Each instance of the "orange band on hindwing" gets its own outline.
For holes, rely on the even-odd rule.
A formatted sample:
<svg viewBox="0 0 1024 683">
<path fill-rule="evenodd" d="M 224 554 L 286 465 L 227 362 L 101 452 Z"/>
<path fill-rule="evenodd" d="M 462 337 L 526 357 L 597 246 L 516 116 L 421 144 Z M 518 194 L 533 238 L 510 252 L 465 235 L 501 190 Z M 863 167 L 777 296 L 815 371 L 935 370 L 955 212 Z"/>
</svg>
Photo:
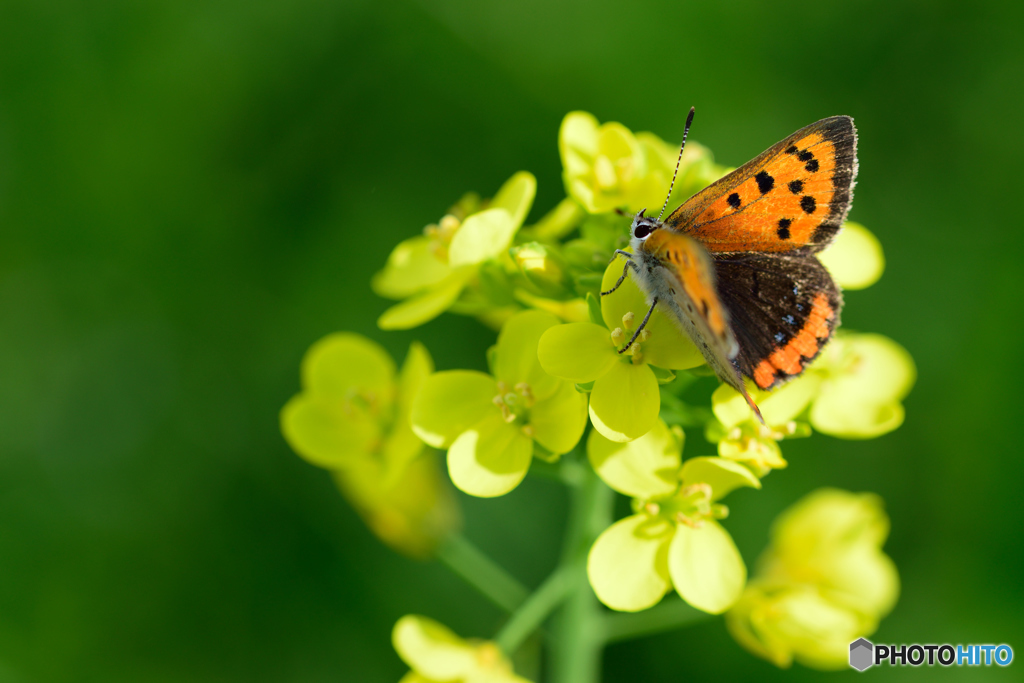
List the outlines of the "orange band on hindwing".
<svg viewBox="0 0 1024 683">
<path fill-rule="evenodd" d="M 830 322 L 835 318 L 836 313 L 830 304 L 825 294 L 819 294 L 814 301 L 811 312 L 800 331 L 784 346 L 776 350 L 766 359 L 761 361 L 755 369 L 753 378 L 760 388 L 765 389 L 773 385 L 778 379 L 777 374 L 796 375 L 800 373 L 806 364 L 818 354 L 824 341 L 830 337 L 832 329 Z"/>
</svg>

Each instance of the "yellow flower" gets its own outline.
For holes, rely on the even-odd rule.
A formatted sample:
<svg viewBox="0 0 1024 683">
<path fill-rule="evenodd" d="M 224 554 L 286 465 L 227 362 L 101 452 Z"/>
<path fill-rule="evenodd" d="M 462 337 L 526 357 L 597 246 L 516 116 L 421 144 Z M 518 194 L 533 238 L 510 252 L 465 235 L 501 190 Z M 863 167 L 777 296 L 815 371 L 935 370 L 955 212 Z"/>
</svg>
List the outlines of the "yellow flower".
<svg viewBox="0 0 1024 683">
<path fill-rule="evenodd" d="M 571 323 L 550 328 L 541 338 L 538 348 L 538 358 L 543 368 L 551 375 L 579 383 L 592 383 L 589 412 L 594 428 L 613 441 L 628 441 L 646 434 L 657 422 L 660 406 L 660 394 L 657 376 L 650 366 L 668 369 L 686 369 L 701 365 L 704 360 L 697 348 L 660 309 L 655 309 L 642 333 L 625 354 L 619 352 L 648 312 L 646 300 L 634 282 L 628 277 L 617 290 L 601 299 L 601 316 L 607 327 L 593 323 Z M 606 268 L 601 290 L 609 290 L 622 272 L 622 261 L 617 258 Z"/>
<path fill-rule="evenodd" d="M 303 359 L 301 371 L 303 391 L 288 402 L 281 412 L 281 430 L 293 450 L 312 464 L 332 470 L 339 487 L 376 535 L 395 549 L 414 556 L 425 556 L 460 521 L 452 493 L 441 478 L 435 453 L 429 452 L 412 430 L 409 420 L 412 400 L 434 365 L 424 346 L 413 342 L 400 373 L 396 373 L 394 361 L 379 345 L 359 335 L 345 332 L 329 335 L 313 345 Z"/>
<path fill-rule="evenodd" d="M 601 213 L 624 207 L 631 211 L 660 208 L 665 199 L 676 163 L 678 147 L 669 145 L 651 133 L 633 133 L 619 122 L 600 123 L 589 113 L 576 111 L 566 115 L 559 132 L 559 149 L 563 164 L 563 176 L 568 194 L 590 213 Z M 724 168 L 715 165 L 707 149 L 694 142 L 689 142 L 680 165 L 676 196 L 687 197 L 724 175 Z"/>
<path fill-rule="evenodd" d="M 586 424 L 587 397 L 576 391 L 571 383 L 550 376 L 541 367 L 537 358 L 538 340 L 546 330 L 558 324 L 558 318 L 541 311 L 523 311 L 510 318 L 501 331 L 493 358 L 493 376 L 478 371 L 458 370 L 438 372 L 426 379 L 412 409 L 411 422 L 416 434 L 431 446 L 448 449 L 448 471 L 453 482 L 461 491 L 484 498 L 505 495 L 519 485 L 526 475 L 534 456 L 551 459 L 572 450 L 581 437 Z"/>
<path fill-rule="evenodd" d="M 738 642 L 753 653 L 785 668 L 795 660 L 814 668 L 833 669 L 846 667 L 850 642 L 873 633 L 880 619 L 892 609 L 899 592 L 898 573 L 890 558 L 880 550 L 890 527 L 880 499 L 872 494 L 855 494 L 833 489 L 819 489 L 791 507 L 776 519 L 772 532 L 772 543 L 759 560 L 757 576 L 749 582 L 740 601 L 727 615 L 727 626 Z"/>
<path fill-rule="evenodd" d="M 397 622 L 392 633 L 393 646 L 402 659 L 412 670 L 401 679 L 401 683 L 529 683 L 529 681 L 515 674 L 508 660 L 495 643 L 489 641 L 463 640 L 443 625 L 426 617 L 415 615 L 405 615 Z"/>
<path fill-rule="evenodd" d="M 722 385 L 713 396 L 713 410 L 719 421 L 708 426 L 707 438 L 719 443 L 719 454 L 748 464 L 761 475 L 769 469 L 786 466 L 776 440 L 808 435 L 806 421 L 816 430 L 837 437 L 851 439 L 874 438 L 894 430 L 902 424 L 904 415 L 902 401 L 914 384 L 916 372 L 912 357 L 898 344 L 883 335 L 840 331 L 802 375 L 771 392 L 760 391 L 748 383 L 748 390 L 764 415 L 767 427 L 756 422 L 742 397 L 730 387 Z"/>
<path fill-rule="evenodd" d="M 760 488 L 760 481 L 744 466 L 718 457 L 695 457 L 680 465 L 683 431 L 670 429 L 660 419 L 651 431 L 630 443 L 613 442 L 593 430 L 586 445 L 590 462 L 603 481 L 618 492 L 634 497 L 634 513 L 610 526 L 596 540 L 588 556 L 588 577 L 597 597 L 606 605 L 619 611 L 639 611 L 653 606 L 673 587 L 688 604 L 707 612 L 719 614 L 732 606 L 739 597 L 746 579 L 746 567 L 729 533 L 717 522 L 729 512 L 719 501 L 738 486 Z"/>
<path fill-rule="evenodd" d="M 436 317 L 456 303 L 464 289 L 478 276 L 482 263 L 507 257 L 506 252 L 532 205 L 536 189 L 536 179 L 528 172 L 519 172 L 507 181 L 484 209 L 473 197 L 466 198 L 435 225 L 427 226 L 423 235 L 404 240 L 393 250 L 384 269 L 373 278 L 372 287 L 382 297 L 405 300 L 389 309 L 377 320 L 381 329 L 406 329 L 418 326 Z"/>
</svg>

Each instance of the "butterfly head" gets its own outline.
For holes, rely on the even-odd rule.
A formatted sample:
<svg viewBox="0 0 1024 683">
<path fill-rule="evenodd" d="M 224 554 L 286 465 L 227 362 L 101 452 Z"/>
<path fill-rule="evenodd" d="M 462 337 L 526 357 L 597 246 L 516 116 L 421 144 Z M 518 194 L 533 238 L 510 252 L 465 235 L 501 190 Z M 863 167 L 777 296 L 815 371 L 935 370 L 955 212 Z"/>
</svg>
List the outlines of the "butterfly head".
<svg viewBox="0 0 1024 683">
<path fill-rule="evenodd" d="M 653 231 L 661 227 L 662 223 L 656 219 L 644 215 L 646 209 L 643 209 L 634 216 L 630 230 L 630 242 L 635 252 L 640 245 L 648 238 Z"/>
</svg>

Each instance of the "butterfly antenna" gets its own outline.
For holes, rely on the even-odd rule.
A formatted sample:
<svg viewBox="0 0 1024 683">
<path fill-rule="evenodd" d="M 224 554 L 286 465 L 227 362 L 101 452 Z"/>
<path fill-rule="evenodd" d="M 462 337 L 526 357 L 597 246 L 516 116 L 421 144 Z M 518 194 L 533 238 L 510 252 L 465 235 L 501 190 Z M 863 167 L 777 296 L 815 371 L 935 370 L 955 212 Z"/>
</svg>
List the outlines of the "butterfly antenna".
<svg viewBox="0 0 1024 683">
<path fill-rule="evenodd" d="M 674 187 L 674 183 L 676 179 L 689 130 L 693 120 L 696 109 L 692 106 L 686 120 L 683 138 L 672 179 L 664 205 L 659 215 L 658 219 L 659 223 L 666 209 Z"/>
</svg>

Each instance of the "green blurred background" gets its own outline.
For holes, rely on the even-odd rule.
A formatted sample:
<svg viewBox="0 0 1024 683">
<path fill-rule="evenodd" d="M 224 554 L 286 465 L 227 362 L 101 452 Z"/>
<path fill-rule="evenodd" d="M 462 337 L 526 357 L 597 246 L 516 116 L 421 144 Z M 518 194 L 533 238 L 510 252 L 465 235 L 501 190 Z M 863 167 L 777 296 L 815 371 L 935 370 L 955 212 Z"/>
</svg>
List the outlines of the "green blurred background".
<svg viewBox="0 0 1024 683">
<path fill-rule="evenodd" d="M 821 484 L 882 493 L 893 520 L 888 550 L 902 571 L 902 599 L 876 635 L 879 642 L 1008 643 L 1024 655 L 1021 361 L 1024 227 L 1019 216 L 1024 12 L 1020 3 L 859 1 L 842 3 L 521 2 L 135 1 L 6 0 L 0 4 L 0 681 L 392 681 L 406 670 L 389 646 L 390 626 L 405 612 L 434 616 L 463 635 L 491 636 L 503 616 L 440 565 L 405 559 L 379 544 L 335 490 L 327 474 L 292 455 L 278 432 L 277 411 L 298 388 L 298 362 L 310 343 L 341 328 L 368 334 L 401 359 L 411 339 L 425 341 L 440 368 L 481 367 L 493 334 L 472 320 L 448 315 L 409 333 L 382 333 L 373 322 L 386 305 L 367 285 L 395 243 L 434 221 L 467 189 L 490 194 L 515 170 L 530 169 L 540 181 L 533 219 L 563 197 L 555 136 L 563 114 L 575 108 L 677 141 L 689 105 L 698 108 L 693 137 L 736 166 L 796 129 L 825 116 L 850 113 L 859 126 L 861 170 L 853 212 L 885 245 L 889 269 L 876 287 L 847 295 L 846 327 L 885 333 L 911 350 L 921 373 L 901 430 L 877 440 L 851 443 L 822 436 L 784 445 L 792 467 L 771 475 L 763 491 L 734 494 L 728 526 L 751 564 L 777 511 Z M 738 649 L 718 619 L 699 626 L 609 648 L 605 680 L 818 679 L 822 674 L 799 667 L 782 672 Z M 533 479 L 500 501 L 463 500 L 467 537 L 534 586 L 555 563 L 567 502 L 557 485 Z M 948 670 L 880 669 L 872 675 L 1007 680 L 1014 672 L 995 668 Z"/>
</svg>

